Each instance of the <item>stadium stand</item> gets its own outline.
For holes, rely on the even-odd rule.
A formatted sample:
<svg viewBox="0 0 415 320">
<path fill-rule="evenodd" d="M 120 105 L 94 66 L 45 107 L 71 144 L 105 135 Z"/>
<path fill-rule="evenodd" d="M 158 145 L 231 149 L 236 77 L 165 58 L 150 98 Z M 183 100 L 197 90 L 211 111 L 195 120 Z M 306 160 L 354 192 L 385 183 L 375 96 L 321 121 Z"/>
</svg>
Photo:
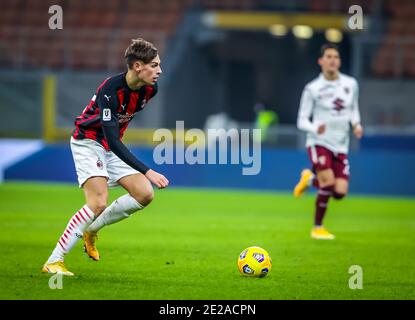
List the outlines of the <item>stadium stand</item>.
<svg viewBox="0 0 415 320">
<path fill-rule="evenodd" d="M 348 8 L 354 4 L 352 0 L 329 1 L 325 0 L 296 1 L 242 0 L 137 0 L 43 0 L 2 0 L 2 10 L 0 14 L 0 68 L 34 68 L 89 70 L 118 70 L 123 68 L 123 62 L 118 58 L 131 39 L 141 35 L 155 44 L 162 53 L 165 49 L 167 40 L 172 37 L 186 9 L 193 6 L 206 10 L 237 10 L 241 11 L 294 9 L 315 12 L 348 12 Z M 415 47 L 414 39 L 410 37 L 415 31 L 415 8 L 412 0 L 383 0 L 385 14 L 389 20 L 384 37 L 371 62 L 371 70 L 374 75 L 382 77 L 415 77 L 415 58 L 413 54 Z M 64 29 L 50 32 L 48 22 L 51 15 L 48 12 L 49 7 L 54 4 L 61 5 L 64 13 Z M 363 12 L 371 12 L 375 0 L 369 0 L 364 3 Z"/>
<path fill-rule="evenodd" d="M 123 65 L 119 58 L 132 38 L 140 35 L 153 42 L 162 52 L 165 47 L 166 39 L 173 34 L 185 8 L 189 6 L 192 0 L 173 0 L 168 2 L 160 0 L 125 1 L 115 0 L 108 1 L 92 0 L 87 1 L 79 0 L 62 0 L 58 1 L 50 0 L 41 1 L 31 0 L 23 1 L 3 0 L 2 5 L 2 11 L 0 15 L 0 66 L 5 68 L 10 67 L 48 68 L 57 69 L 90 69 L 94 70 L 121 69 Z M 49 7 L 55 4 L 60 5 L 63 10 L 63 17 L 64 29 L 53 32 L 48 28 L 48 21 L 51 16 L 48 12 Z"/>
<path fill-rule="evenodd" d="M 413 36 L 415 33 L 415 8 L 412 1 L 408 0 L 387 0 L 385 3 L 385 8 L 389 18 L 388 27 L 379 49 L 373 61 L 373 70 L 375 75 L 383 77 L 415 77 L 415 57 L 413 53 L 415 50 L 415 39 Z"/>
</svg>

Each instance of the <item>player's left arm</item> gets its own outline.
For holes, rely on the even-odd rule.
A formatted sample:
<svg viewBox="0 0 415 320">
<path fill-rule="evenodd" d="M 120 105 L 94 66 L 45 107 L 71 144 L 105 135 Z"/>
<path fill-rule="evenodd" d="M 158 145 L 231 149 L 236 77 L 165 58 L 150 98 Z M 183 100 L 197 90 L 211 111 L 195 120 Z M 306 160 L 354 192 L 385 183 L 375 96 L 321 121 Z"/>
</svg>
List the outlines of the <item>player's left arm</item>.
<svg viewBox="0 0 415 320">
<path fill-rule="evenodd" d="M 354 135 L 359 139 L 363 136 L 363 128 L 361 124 L 361 120 L 359 108 L 359 101 L 358 103 L 359 97 L 359 87 L 357 81 L 355 81 L 354 85 L 352 106 L 351 119 L 351 123 L 353 130 Z"/>
</svg>

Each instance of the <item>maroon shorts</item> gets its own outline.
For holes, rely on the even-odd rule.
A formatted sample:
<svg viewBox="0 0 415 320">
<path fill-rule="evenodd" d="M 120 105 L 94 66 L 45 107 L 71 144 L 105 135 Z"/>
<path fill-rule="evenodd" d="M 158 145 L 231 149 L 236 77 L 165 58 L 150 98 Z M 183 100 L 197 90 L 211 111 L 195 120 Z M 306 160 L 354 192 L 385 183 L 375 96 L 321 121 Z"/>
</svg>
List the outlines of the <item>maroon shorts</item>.
<svg viewBox="0 0 415 320">
<path fill-rule="evenodd" d="M 350 172 L 350 168 L 348 159 L 347 154 L 339 153 L 335 153 L 324 147 L 316 145 L 307 148 L 309 157 L 312 163 L 313 167 L 313 171 L 315 172 L 327 169 L 332 169 L 336 178 L 341 178 L 349 180 Z"/>
</svg>

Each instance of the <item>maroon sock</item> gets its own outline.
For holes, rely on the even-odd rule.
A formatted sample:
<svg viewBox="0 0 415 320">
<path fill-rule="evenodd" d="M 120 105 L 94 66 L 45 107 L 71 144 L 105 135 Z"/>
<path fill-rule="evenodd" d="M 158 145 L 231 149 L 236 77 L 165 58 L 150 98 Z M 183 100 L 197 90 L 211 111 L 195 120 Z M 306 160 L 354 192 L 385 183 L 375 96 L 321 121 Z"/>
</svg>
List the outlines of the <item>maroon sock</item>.
<svg viewBox="0 0 415 320">
<path fill-rule="evenodd" d="M 315 221 L 315 226 L 321 226 L 327 209 L 327 205 L 330 197 L 332 194 L 333 190 L 333 186 L 327 186 L 319 189 L 316 201 Z"/>
</svg>

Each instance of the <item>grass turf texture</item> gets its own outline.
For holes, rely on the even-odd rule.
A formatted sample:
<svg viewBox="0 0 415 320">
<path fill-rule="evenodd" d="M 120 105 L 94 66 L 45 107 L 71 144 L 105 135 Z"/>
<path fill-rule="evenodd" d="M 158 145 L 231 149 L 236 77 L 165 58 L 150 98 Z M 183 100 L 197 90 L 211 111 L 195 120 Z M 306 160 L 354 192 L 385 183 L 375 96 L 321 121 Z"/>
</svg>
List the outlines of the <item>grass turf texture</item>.
<svg viewBox="0 0 415 320">
<path fill-rule="evenodd" d="M 227 299 L 415 299 L 415 200 L 407 199 L 363 197 L 351 196 L 340 202 L 331 201 L 325 225 L 338 236 L 335 241 L 319 241 L 310 239 L 309 235 L 314 205 L 314 195 L 310 194 L 296 201 L 290 194 L 240 191 L 173 189 L 156 191 L 155 200 L 148 208 L 126 220 L 101 230 L 98 245 L 102 261 L 94 262 L 83 253 L 81 240 L 66 258 L 67 267 L 75 273 L 75 277 L 63 277 L 63 290 L 51 290 L 48 285 L 49 275 L 41 274 L 40 270 L 70 218 L 83 204 L 83 192 L 73 185 L 7 183 L 0 186 L 0 299 Z M 273 260 L 272 270 L 266 278 L 247 278 L 240 275 L 235 264 L 242 249 L 252 245 L 261 246 L 269 252 Z M 348 272 L 350 265 L 360 265 L 363 269 L 363 290 L 351 290 L 348 285 L 351 276 Z M 110 191 L 110 202 L 124 193 L 121 188 Z"/>
</svg>

